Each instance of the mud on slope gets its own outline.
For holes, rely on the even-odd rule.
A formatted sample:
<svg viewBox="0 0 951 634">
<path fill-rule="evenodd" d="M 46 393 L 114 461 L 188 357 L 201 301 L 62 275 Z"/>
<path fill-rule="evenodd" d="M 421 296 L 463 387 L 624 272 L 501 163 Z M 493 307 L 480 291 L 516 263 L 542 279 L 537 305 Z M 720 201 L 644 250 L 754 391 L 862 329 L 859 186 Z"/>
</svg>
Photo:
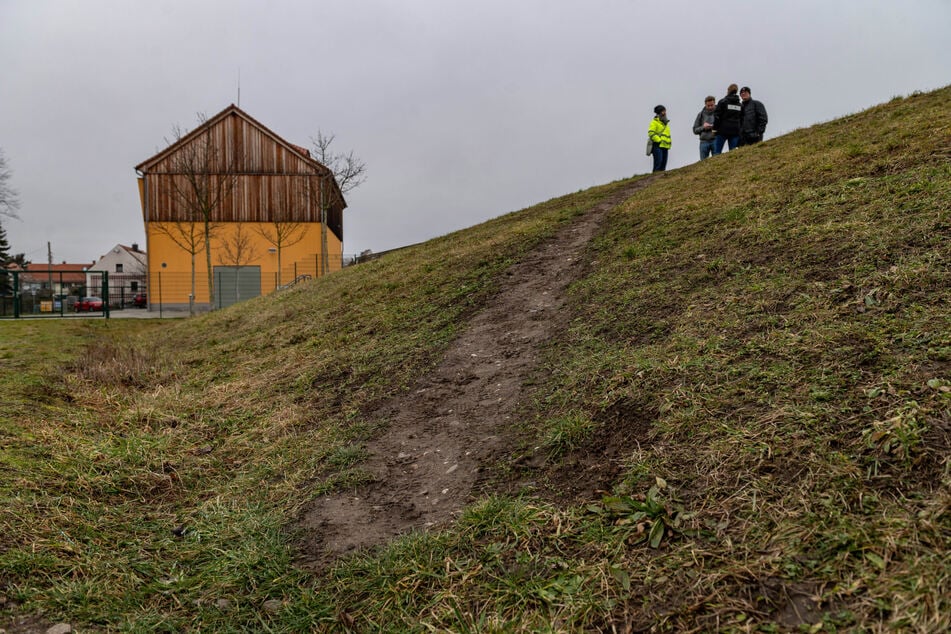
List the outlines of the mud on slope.
<svg viewBox="0 0 951 634">
<path fill-rule="evenodd" d="M 568 286 L 581 274 L 581 257 L 588 242 L 595 236 L 607 212 L 653 180 L 653 176 L 635 182 L 591 209 L 510 268 L 498 293 L 476 314 L 431 374 L 421 377 L 409 392 L 386 403 L 370 416 L 386 429 L 366 446 L 369 456 L 363 466 L 375 482 L 364 487 L 319 498 L 303 512 L 299 522 L 303 535 L 300 563 L 306 568 L 321 569 L 346 553 L 378 545 L 410 530 L 424 530 L 451 520 L 471 499 L 482 470 L 515 448 L 515 439 L 511 427 L 512 417 L 525 396 L 522 385 L 537 367 L 540 346 L 563 326 L 562 308 Z"/>
</svg>

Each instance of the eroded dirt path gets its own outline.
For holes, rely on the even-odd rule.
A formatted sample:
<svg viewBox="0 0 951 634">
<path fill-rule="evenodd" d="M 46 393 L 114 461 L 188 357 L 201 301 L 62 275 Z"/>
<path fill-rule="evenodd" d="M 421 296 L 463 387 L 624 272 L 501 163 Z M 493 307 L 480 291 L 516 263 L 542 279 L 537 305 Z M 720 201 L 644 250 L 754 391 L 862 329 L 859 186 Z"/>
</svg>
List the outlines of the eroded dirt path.
<svg viewBox="0 0 951 634">
<path fill-rule="evenodd" d="M 412 391 L 384 405 L 372 417 L 386 422 L 386 432 L 366 445 L 370 455 L 364 465 L 376 482 L 359 490 L 320 498 L 302 515 L 301 524 L 305 534 L 301 563 L 308 568 L 319 569 L 351 551 L 382 544 L 401 533 L 425 529 L 451 520 L 469 501 L 482 469 L 514 448 L 514 439 L 508 432 L 513 415 L 524 396 L 523 382 L 536 368 L 540 345 L 564 325 L 561 311 L 569 284 L 580 277 L 583 249 L 596 234 L 607 212 L 654 179 L 645 177 L 592 208 L 508 270 L 501 289 L 472 320 L 431 374 L 421 377 Z"/>
</svg>

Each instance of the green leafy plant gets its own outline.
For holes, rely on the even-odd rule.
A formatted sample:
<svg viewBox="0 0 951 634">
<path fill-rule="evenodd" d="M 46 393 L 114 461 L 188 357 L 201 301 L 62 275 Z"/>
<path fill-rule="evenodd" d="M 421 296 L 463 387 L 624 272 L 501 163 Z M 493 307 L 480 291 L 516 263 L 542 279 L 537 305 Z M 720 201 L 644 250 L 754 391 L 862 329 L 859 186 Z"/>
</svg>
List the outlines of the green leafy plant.
<svg viewBox="0 0 951 634">
<path fill-rule="evenodd" d="M 903 464 L 908 464 L 912 459 L 918 447 L 922 441 L 922 433 L 927 429 L 922 421 L 920 407 L 917 402 L 911 401 L 902 406 L 896 414 L 886 419 L 873 422 L 871 426 L 862 431 L 862 435 L 869 449 L 873 450 L 874 460 L 874 467 L 877 470 L 879 460 L 889 460 L 894 459 Z"/>
<path fill-rule="evenodd" d="M 628 496 L 605 496 L 598 505 L 589 505 L 588 510 L 612 522 L 614 526 L 626 533 L 633 542 L 646 541 L 651 548 L 659 548 L 665 536 L 669 538 L 676 534 L 695 534 L 695 531 L 685 530 L 684 522 L 692 518 L 691 514 L 685 512 L 682 507 L 664 498 L 661 492 L 667 489 L 667 483 L 661 478 L 656 478 L 656 483 L 648 489 L 647 493 L 639 498 Z"/>
</svg>

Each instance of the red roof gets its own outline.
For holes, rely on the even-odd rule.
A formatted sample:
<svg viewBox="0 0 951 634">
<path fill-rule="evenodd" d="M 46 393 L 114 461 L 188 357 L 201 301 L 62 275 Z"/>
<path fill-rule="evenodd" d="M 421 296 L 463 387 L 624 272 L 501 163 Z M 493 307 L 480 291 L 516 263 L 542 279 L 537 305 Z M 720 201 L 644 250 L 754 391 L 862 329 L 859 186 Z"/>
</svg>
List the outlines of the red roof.
<svg viewBox="0 0 951 634">
<path fill-rule="evenodd" d="M 34 263 L 28 264 L 26 268 L 26 272 L 23 277 L 29 281 L 41 281 L 48 280 L 51 272 L 54 281 L 66 284 L 84 284 L 86 280 L 86 275 L 84 271 L 90 267 L 92 263 L 74 264 L 67 263 L 49 265 L 45 263 L 40 264 Z"/>
</svg>

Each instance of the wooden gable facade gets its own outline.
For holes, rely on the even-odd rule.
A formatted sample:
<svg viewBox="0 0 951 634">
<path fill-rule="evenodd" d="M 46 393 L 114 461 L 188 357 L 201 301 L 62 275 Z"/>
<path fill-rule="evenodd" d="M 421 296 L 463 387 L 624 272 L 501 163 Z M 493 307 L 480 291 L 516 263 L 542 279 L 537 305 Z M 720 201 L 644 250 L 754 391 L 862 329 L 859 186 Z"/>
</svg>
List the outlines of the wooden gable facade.
<svg viewBox="0 0 951 634">
<path fill-rule="evenodd" d="M 208 304 L 213 294 L 215 307 L 221 307 L 224 293 L 209 293 L 207 257 L 202 248 L 196 250 L 195 232 L 204 232 L 205 215 L 212 230 L 211 261 L 215 280 L 220 279 L 226 290 L 231 288 L 231 277 L 238 275 L 251 285 L 239 288 L 236 281 L 232 300 L 247 299 L 249 295 L 264 294 L 303 276 L 319 276 L 342 267 L 343 211 L 347 205 L 330 169 L 312 158 L 307 150 L 286 141 L 233 104 L 137 167 L 147 242 L 150 301 L 179 306 L 193 301 Z M 292 229 L 292 238 L 276 238 Z"/>
</svg>

